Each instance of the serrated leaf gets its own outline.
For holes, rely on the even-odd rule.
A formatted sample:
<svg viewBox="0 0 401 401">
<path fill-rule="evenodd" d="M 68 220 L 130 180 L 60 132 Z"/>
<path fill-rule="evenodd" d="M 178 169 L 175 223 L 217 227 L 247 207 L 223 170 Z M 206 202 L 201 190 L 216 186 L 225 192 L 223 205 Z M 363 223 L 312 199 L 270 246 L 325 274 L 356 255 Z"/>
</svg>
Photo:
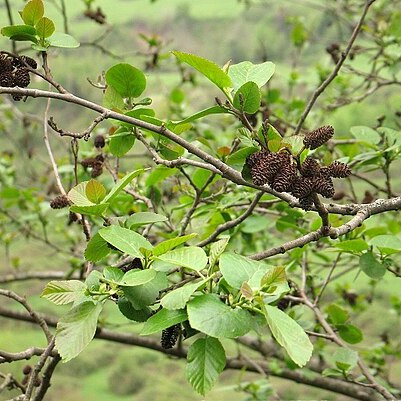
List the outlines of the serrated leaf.
<svg viewBox="0 0 401 401">
<path fill-rule="evenodd" d="M 350 130 L 352 135 L 357 139 L 363 142 L 369 143 L 374 145 L 379 143 L 381 139 L 379 134 L 376 131 L 369 127 L 365 126 L 352 126 Z"/>
<path fill-rule="evenodd" d="M 107 71 L 105 76 L 107 84 L 113 87 L 122 97 L 133 98 L 139 97 L 142 94 L 146 87 L 146 80 L 145 76 L 143 72 L 129 64 L 125 63 L 121 63 L 116 65 L 115 65 L 108 70 Z"/>
<path fill-rule="evenodd" d="M 253 319 L 247 311 L 240 308 L 233 308 L 227 305 L 216 296 L 211 294 L 205 294 L 194 298 L 187 304 L 188 316 L 191 327 L 213 337 L 233 338 L 241 336 L 245 334 L 253 328 Z"/>
<path fill-rule="evenodd" d="M 202 248 L 193 246 L 184 247 L 174 250 L 169 251 L 159 256 L 158 259 L 162 260 L 162 261 L 176 265 L 198 271 L 204 269 L 208 261 L 207 256 L 205 252 Z"/>
<path fill-rule="evenodd" d="M 106 196 L 103 201 L 106 202 L 111 202 L 119 193 L 122 190 L 136 177 L 143 172 L 147 170 L 145 169 L 138 169 L 124 176 L 121 180 L 116 183 L 110 192 Z"/>
<path fill-rule="evenodd" d="M 210 250 L 209 253 L 209 262 L 210 266 L 214 266 L 217 261 L 221 255 L 224 251 L 230 239 L 230 237 L 226 237 L 219 240 L 211 244 Z"/>
<path fill-rule="evenodd" d="M 1 29 L 1 33 L 2 35 L 10 38 L 13 37 L 15 38 L 18 35 L 25 35 L 29 38 L 34 38 L 36 43 L 36 39 L 35 37 L 36 33 L 36 29 L 32 26 L 28 25 L 12 25 L 10 26 L 6 26 Z M 32 39 L 18 39 L 21 40 L 30 40 Z"/>
<path fill-rule="evenodd" d="M 88 184 L 88 180 L 80 183 L 74 187 L 68 192 L 67 196 L 70 201 L 75 205 L 78 206 L 91 206 L 95 204 L 89 200 L 86 194 L 86 185 Z"/>
<path fill-rule="evenodd" d="M 184 321 L 188 319 L 186 310 L 172 310 L 162 309 L 147 320 L 140 334 L 141 335 L 147 335 L 162 331 L 162 330 Z"/>
<path fill-rule="evenodd" d="M 106 190 L 104 186 L 98 181 L 94 179 L 91 179 L 87 184 L 85 188 L 85 194 L 88 199 L 92 202 L 96 204 L 100 203 L 105 197 L 106 195 Z"/>
<path fill-rule="evenodd" d="M 77 280 L 61 280 L 59 281 L 50 281 L 46 286 L 41 295 L 42 298 L 45 298 L 54 303 L 58 305 L 63 305 L 71 303 L 82 297 L 86 289 L 86 285 L 82 282 Z"/>
<path fill-rule="evenodd" d="M 140 248 L 153 249 L 152 245 L 142 236 L 134 231 L 114 225 L 108 227 L 100 229 L 99 232 L 100 236 L 115 247 L 121 251 L 135 257 L 143 257 L 142 253 L 140 252 Z"/>
<path fill-rule="evenodd" d="M 165 308 L 171 310 L 184 309 L 187 303 L 190 299 L 193 294 L 208 280 L 206 279 L 201 281 L 194 283 L 184 285 L 184 286 L 171 291 L 168 293 L 161 299 L 160 304 Z"/>
<path fill-rule="evenodd" d="M 258 148 L 251 146 L 240 149 L 227 157 L 226 163 L 232 167 L 237 169 L 241 169 L 244 165 L 247 157 L 252 154 L 259 150 L 258 149 Z"/>
<path fill-rule="evenodd" d="M 224 369 L 226 362 L 225 350 L 217 338 L 209 337 L 197 339 L 189 348 L 187 356 L 186 375 L 189 382 L 199 394 L 203 395 L 213 387 L 219 375 Z"/>
<path fill-rule="evenodd" d="M 66 48 L 76 48 L 80 46 L 80 43 L 73 37 L 71 35 L 59 32 L 54 32 L 53 35 L 48 38 L 48 40 L 51 46 L 55 47 Z"/>
<path fill-rule="evenodd" d="M 228 74 L 231 79 L 234 90 L 235 91 L 247 82 L 251 81 L 255 83 L 259 88 L 265 85 L 270 79 L 274 73 L 275 69 L 275 65 L 271 62 L 266 62 L 259 64 L 254 64 L 249 61 L 245 61 L 240 63 L 236 64 L 230 66 Z"/>
<path fill-rule="evenodd" d="M 131 228 L 133 227 L 140 226 L 162 222 L 166 221 L 169 219 L 167 217 L 162 215 L 150 212 L 139 212 L 133 214 L 127 219 L 125 223 L 127 227 Z"/>
<path fill-rule="evenodd" d="M 263 287 L 267 288 L 273 285 L 277 285 L 283 283 L 287 283 L 286 271 L 284 266 L 277 266 L 267 272 L 262 278 L 260 283 L 261 287 Z"/>
<path fill-rule="evenodd" d="M 181 61 L 188 64 L 197 70 L 217 86 L 221 89 L 231 87 L 231 81 L 228 75 L 215 63 L 211 61 L 196 55 L 177 51 L 171 52 Z"/>
<path fill-rule="evenodd" d="M 153 250 L 153 255 L 158 256 L 159 256 L 185 243 L 191 239 L 197 236 L 196 232 L 191 234 L 187 235 L 170 239 L 162 242 L 156 245 Z"/>
<path fill-rule="evenodd" d="M 359 264 L 362 271 L 369 277 L 373 279 L 379 279 L 383 277 L 386 272 L 386 269 L 384 265 L 377 261 L 375 255 L 370 251 L 361 255 L 359 259 Z"/>
<path fill-rule="evenodd" d="M 38 36 L 42 39 L 42 41 L 46 38 L 51 36 L 55 31 L 55 26 L 52 20 L 46 17 L 42 17 L 35 25 L 35 27 L 37 31 Z"/>
<path fill-rule="evenodd" d="M 125 273 L 120 269 L 117 267 L 107 266 L 109 267 L 104 268 L 103 272 L 103 276 L 107 281 L 112 283 L 119 284 L 121 281 Z"/>
<path fill-rule="evenodd" d="M 65 316 L 61 318 L 57 325 L 55 337 L 56 348 L 61 356 L 64 363 L 76 357 L 90 342 L 94 337 L 97 325 L 97 321 L 103 305 L 100 303 L 95 304 L 92 302 L 84 302 L 71 309 Z"/>
<path fill-rule="evenodd" d="M 291 359 L 300 367 L 304 366 L 312 356 L 313 346 L 302 327 L 294 320 L 290 318 L 287 314 L 275 307 L 269 305 L 265 305 L 265 318 L 274 337 L 281 346 L 284 347 Z"/>
<path fill-rule="evenodd" d="M 35 26 L 38 21 L 43 17 L 44 13 L 44 5 L 42 0 L 30 0 L 25 6 L 20 14 L 25 24 L 33 26 Z"/>
<path fill-rule="evenodd" d="M 241 86 L 236 92 L 234 96 L 233 103 L 234 107 L 235 107 L 239 110 L 247 113 L 252 114 L 256 113 L 260 106 L 261 100 L 261 94 L 259 88 L 257 84 L 253 82 L 247 82 Z"/>
</svg>

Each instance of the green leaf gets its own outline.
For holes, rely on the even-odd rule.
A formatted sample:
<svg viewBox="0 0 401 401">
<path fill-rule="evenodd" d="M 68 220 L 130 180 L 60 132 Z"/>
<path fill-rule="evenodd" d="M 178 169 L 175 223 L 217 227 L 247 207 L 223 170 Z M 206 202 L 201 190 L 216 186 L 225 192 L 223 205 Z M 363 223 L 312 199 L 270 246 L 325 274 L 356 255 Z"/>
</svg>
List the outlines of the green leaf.
<svg viewBox="0 0 401 401">
<path fill-rule="evenodd" d="M 134 308 L 131 303 L 128 299 L 124 297 L 120 297 L 118 300 L 118 307 L 121 313 L 127 318 L 134 321 L 139 322 L 144 322 L 151 316 L 153 312 L 151 308 L 147 307 L 144 308 L 139 310 Z"/>
<path fill-rule="evenodd" d="M 123 252 L 135 257 L 143 258 L 143 254 L 140 252 L 140 248 L 152 249 L 152 245 L 141 235 L 133 231 L 114 225 L 108 227 L 100 229 L 99 233 L 101 237 L 118 249 Z"/>
<path fill-rule="evenodd" d="M 44 47 L 37 44 L 39 42 L 38 41 L 37 37 L 32 35 L 21 33 L 22 34 L 17 34 L 10 37 L 11 40 L 16 41 L 29 41 L 33 43 L 31 45 L 32 49 L 40 51 L 47 51 L 47 47 Z"/>
<path fill-rule="evenodd" d="M 89 200 L 86 194 L 86 186 L 88 183 L 88 181 L 84 181 L 79 184 L 71 189 L 68 193 L 67 196 L 68 198 L 74 205 L 79 206 L 92 206 L 95 204 Z"/>
<path fill-rule="evenodd" d="M 27 35 L 27 37 L 31 37 L 35 38 L 35 42 L 36 42 L 36 38 L 35 37 L 36 33 L 36 29 L 32 26 L 28 25 L 10 25 L 12 26 L 7 26 L 2 28 L 0 33 L 4 36 L 9 37 L 14 37 L 18 35 Z"/>
<path fill-rule="evenodd" d="M 87 184 L 85 188 L 85 194 L 88 199 L 92 202 L 96 204 L 100 203 L 105 197 L 106 195 L 106 190 L 104 186 L 98 181 L 94 179 L 91 179 Z"/>
<path fill-rule="evenodd" d="M 357 365 L 358 359 L 358 354 L 356 351 L 349 349 L 344 348 L 340 348 L 335 351 L 333 358 L 338 368 L 339 369 L 346 372 L 353 368 Z"/>
<path fill-rule="evenodd" d="M 211 244 L 211 245 L 209 253 L 209 263 L 211 267 L 215 265 L 220 256 L 224 251 L 230 239 L 230 237 L 226 237 L 219 240 Z"/>
<path fill-rule="evenodd" d="M 336 248 L 338 248 L 345 251 L 354 252 L 361 252 L 365 250 L 369 249 L 369 245 L 362 239 L 354 239 L 350 240 L 346 240 L 335 244 Z"/>
<path fill-rule="evenodd" d="M 62 280 L 60 281 L 50 281 L 46 286 L 41 295 L 42 298 L 45 298 L 54 303 L 58 305 L 62 305 L 71 303 L 82 297 L 86 289 L 86 285 L 82 282 L 77 280 Z"/>
<path fill-rule="evenodd" d="M 100 216 L 106 211 L 109 205 L 108 203 L 102 203 L 102 204 L 86 206 L 71 206 L 69 211 L 88 215 Z"/>
<path fill-rule="evenodd" d="M 126 109 L 126 105 L 124 102 L 124 98 L 112 87 L 110 86 L 109 85 L 104 93 L 103 100 L 103 105 L 107 108 L 121 112 L 122 111 Z"/>
<path fill-rule="evenodd" d="M 184 286 L 171 291 L 162 298 L 160 304 L 165 308 L 170 310 L 183 309 L 192 296 L 196 291 L 200 287 L 208 280 L 206 279 L 201 281 L 194 283 L 184 285 Z"/>
<path fill-rule="evenodd" d="M 253 114 L 257 112 L 260 106 L 261 100 L 261 94 L 258 86 L 256 83 L 249 81 L 251 82 L 247 82 L 240 87 L 235 94 L 233 102 L 234 106 L 239 110 L 251 114 Z"/>
<path fill-rule="evenodd" d="M 188 247 L 184 247 L 174 250 L 165 253 L 159 256 L 158 259 L 176 265 L 198 271 L 204 269 L 208 261 L 207 255 L 203 249 L 199 247 L 190 246 Z"/>
<path fill-rule="evenodd" d="M 379 235 L 370 240 L 370 244 L 377 247 L 380 251 L 386 254 L 391 254 L 396 253 L 401 251 L 401 240 L 395 236 L 391 235 Z"/>
<path fill-rule="evenodd" d="M 193 122 L 206 116 L 214 114 L 221 114 L 228 113 L 228 111 L 224 108 L 220 106 L 216 105 L 203 110 L 192 115 L 180 121 L 171 121 L 172 126 L 173 130 L 176 126 Z"/>
<path fill-rule="evenodd" d="M 358 140 L 362 142 L 365 142 L 370 144 L 374 144 L 374 145 L 379 143 L 381 139 L 379 134 L 373 129 L 369 127 L 365 126 L 353 126 L 350 130 L 351 134 Z"/>
<path fill-rule="evenodd" d="M 356 344 L 362 341 L 363 339 L 363 334 L 360 329 L 355 326 L 350 324 L 345 324 L 347 325 L 340 325 L 336 327 L 341 338 L 348 343 L 352 344 Z"/>
<path fill-rule="evenodd" d="M 360 256 L 359 260 L 359 264 L 362 271 L 369 277 L 373 279 L 379 279 L 383 277 L 386 272 L 386 269 L 384 265 L 377 261 L 375 255 L 370 251 Z"/>
<path fill-rule="evenodd" d="M 105 76 L 107 84 L 114 88 L 122 97 L 133 98 L 139 97 L 142 94 L 146 87 L 146 80 L 145 76 L 143 72 L 129 64 L 125 63 L 120 63 L 112 67 L 107 71 Z"/>
<path fill-rule="evenodd" d="M 84 302 L 73 308 L 58 322 L 55 337 L 56 347 L 64 362 L 66 362 L 77 356 L 90 342 L 93 338 L 96 330 L 98 317 L 102 309 L 102 304 L 100 303 L 95 304 L 92 302 Z"/>
<path fill-rule="evenodd" d="M 188 311 L 188 317 L 192 328 L 196 329 L 204 333 L 213 337 L 233 338 L 241 336 L 245 334 L 253 328 L 253 318 L 247 311 L 240 308 L 233 308 L 227 305 L 216 296 L 211 294 L 207 294 L 196 297 L 188 303 L 187 307 Z"/>
<path fill-rule="evenodd" d="M 185 310 L 172 310 L 162 309 L 147 320 L 140 334 L 141 335 L 147 335 L 159 332 L 176 324 L 181 323 L 188 319 L 187 314 Z"/>
<path fill-rule="evenodd" d="M 104 202 L 111 202 L 119 193 L 121 191 L 136 177 L 146 170 L 147 169 L 138 169 L 124 176 L 120 181 L 116 183 L 108 195 L 104 198 Z"/>
<path fill-rule="evenodd" d="M 335 304 L 330 304 L 326 309 L 327 312 L 331 322 L 335 325 L 340 325 L 346 323 L 349 319 L 349 315 L 348 311 L 341 307 Z"/>
<path fill-rule="evenodd" d="M 269 305 L 265 305 L 265 316 L 270 329 L 274 337 L 281 346 L 284 347 L 290 357 L 298 366 L 302 367 L 308 362 L 312 355 L 313 347 L 308 337 L 301 326 L 297 322 L 290 318 L 287 314 L 275 307 Z"/>
<path fill-rule="evenodd" d="M 166 221 L 169 219 L 167 217 L 162 215 L 150 212 L 139 212 L 132 215 L 127 219 L 125 223 L 127 227 L 131 228 L 133 227 L 140 226 L 162 222 Z"/>
<path fill-rule="evenodd" d="M 119 285 L 123 286 L 132 287 L 141 285 L 145 284 L 149 282 L 155 278 L 157 273 L 155 270 L 151 269 L 142 270 L 136 269 L 132 269 L 125 273 L 120 282 L 119 281 Z"/>
<path fill-rule="evenodd" d="M 218 87 L 223 90 L 225 88 L 231 87 L 231 81 L 229 77 L 218 65 L 213 62 L 199 56 L 187 53 L 176 51 L 171 52 L 176 56 L 179 60 L 188 64 L 197 70 L 212 82 Z"/>
<path fill-rule="evenodd" d="M 54 47 L 67 48 L 76 48 L 80 46 L 80 44 L 75 38 L 70 35 L 63 33 L 59 32 L 55 32 L 52 36 L 48 38 L 50 45 Z"/>
<path fill-rule="evenodd" d="M 46 17 L 42 17 L 35 25 L 37 32 L 38 36 L 42 39 L 42 41 L 53 34 L 55 30 L 55 26 L 52 20 Z"/>
<path fill-rule="evenodd" d="M 219 375 L 224 369 L 226 362 L 225 350 L 218 339 L 211 337 L 197 339 L 189 348 L 187 356 L 186 375 L 189 382 L 199 394 L 203 395 L 213 387 Z"/>
<path fill-rule="evenodd" d="M 277 266 L 267 272 L 262 278 L 260 284 L 261 287 L 267 289 L 272 286 L 276 286 L 283 283 L 287 283 L 286 271 L 284 266 Z"/>
<path fill-rule="evenodd" d="M 166 166 L 156 166 L 158 167 L 154 168 L 147 178 L 146 181 L 146 186 L 150 187 L 166 179 L 166 178 L 171 176 L 177 174 L 178 170 L 179 169 L 164 167 Z"/>
<path fill-rule="evenodd" d="M 252 260 L 248 258 L 232 253 L 223 253 L 220 258 L 220 270 L 223 276 L 229 285 L 235 288 L 240 289 L 243 282 L 247 282 L 255 273 L 256 271 L 267 272 L 270 268 L 269 266 L 262 262 Z"/>
<path fill-rule="evenodd" d="M 109 266 L 103 269 L 103 278 L 109 282 L 110 283 L 119 284 L 124 276 L 124 272 L 120 269 L 116 267 Z"/>
<path fill-rule="evenodd" d="M 231 79 L 232 84 L 235 92 L 243 85 L 247 82 L 252 81 L 260 88 L 266 84 L 270 79 L 274 73 L 275 69 L 275 65 L 271 62 L 266 62 L 259 64 L 254 64 L 249 61 L 245 61 L 237 64 L 231 65 L 229 69 L 228 74 Z"/>
<path fill-rule="evenodd" d="M 187 235 L 174 238 L 164 241 L 156 245 L 153 250 L 153 255 L 158 256 L 162 255 L 171 250 L 197 236 L 197 234 L 196 233 L 192 233 Z"/>
<path fill-rule="evenodd" d="M 226 163 L 232 167 L 238 169 L 238 170 L 242 168 L 243 167 L 247 157 L 252 154 L 259 150 L 257 148 L 253 146 L 248 146 L 250 147 L 245 147 L 231 154 L 227 157 Z"/>
<path fill-rule="evenodd" d="M 166 274 L 162 272 L 157 272 L 155 278 L 148 282 L 144 284 L 133 287 L 121 287 L 123 291 L 126 298 L 130 301 L 132 305 L 135 309 L 140 310 L 154 303 L 159 297 L 159 292 L 163 290 L 169 285 Z"/>
<path fill-rule="evenodd" d="M 109 147 L 110 152 L 115 156 L 120 157 L 124 155 L 132 148 L 135 143 L 136 139 L 131 130 L 127 131 L 125 127 L 123 127 L 118 130 L 112 135 L 110 136 Z"/>
<path fill-rule="evenodd" d="M 42 0 L 30 0 L 25 6 L 22 11 L 21 14 L 22 20 L 23 18 L 24 23 L 32 26 L 36 25 L 39 20 L 43 17 L 44 13 L 44 5 Z"/>
</svg>

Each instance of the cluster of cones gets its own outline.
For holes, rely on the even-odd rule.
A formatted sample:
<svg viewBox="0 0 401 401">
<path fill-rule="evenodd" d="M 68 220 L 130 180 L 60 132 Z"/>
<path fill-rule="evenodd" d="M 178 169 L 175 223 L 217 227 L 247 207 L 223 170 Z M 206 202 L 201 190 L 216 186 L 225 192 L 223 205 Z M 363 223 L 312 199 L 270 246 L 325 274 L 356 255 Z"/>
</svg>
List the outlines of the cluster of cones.
<svg viewBox="0 0 401 401">
<path fill-rule="evenodd" d="M 261 185 L 268 184 L 273 189 L 279 192 L 288 192 L 299 199 L 301 206 L 304 210 L 310 210 L 314 203 L 313 199 L 315 194 L 319 194 L 327 198 L 332 198 L 335 193 L 332 178 L 345 178 L 351 174 L 351 170 L 346 164 L 336 161 L 327 166 L 321 166 L 317 160 L 311 157 L 307 157 L 302 164 L 295 161 L 288 150 L 284 149 L 276 154 L 267 150 L 262 150 L 249 156 L 247 160 L 253 183 L 257 185 Z M 325 126 L 307 134 L 304 139 L 304 147 L 314 150 L 323 144 L 333 136 L 335 130 L 330 126 Z"/>
</svg>

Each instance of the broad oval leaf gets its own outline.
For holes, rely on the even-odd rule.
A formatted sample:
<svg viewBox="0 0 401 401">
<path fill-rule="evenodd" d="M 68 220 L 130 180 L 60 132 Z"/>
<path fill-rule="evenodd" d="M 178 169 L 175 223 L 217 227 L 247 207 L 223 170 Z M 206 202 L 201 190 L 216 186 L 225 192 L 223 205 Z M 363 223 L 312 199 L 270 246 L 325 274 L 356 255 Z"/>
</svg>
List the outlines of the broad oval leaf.
<svg viewBox="0 0 401 401">
<path fill-rule="evenodd" d="M 82 282 L 77 280 L 62 280 L 58 281 L 50 281 L 46 286 L 41 295 L 42 298 L 45 298 L 54 303 L 58 305 L 62 305 L 71 303 L 75 301 L 83 296 L 86 289 L 86 285 Z"/>
<path fill-rule="evenodd" d="M 215 63 L 211 61 L 196 55 L 177 51 L 171 52 L 181 61 L 188 64 L 197 70 L 217 86 L 221 89 L 231 87 L 231 80 L 229 76 Z"/>
<path fill-rule="evenodd" d="M 253 327 L 253 319 L 249 312 L 240 308 L 232 308 L 221 301 L 217 296 L 210 294 L 207 294 L 196 297 L 188 303 L 188 317 L 192 328 L 196 329 L 204 333 L 213 337 L 233 338 L 241 336 L 250 331 Z"/>
<path fill-rule="evenodd" d="M 37 31 L 38 36 L 43 40 L 46 38 L 51 36 L 55 31 L 55 26 L 52 20 L 46 17 L 42 17 L 36 24 L 35 26 Z"/>
<path fill-rule="evenodd" d="M 51 46 L 55 47 L 66 48 L 76 48 L 80 46 L 80 43 L 73 37 L 71 35 L 59 32 L 56 32 L 48 38 L 48 40 Z"/>
<path fill-rule="evenodd" d="M 124 297 L 120 297 L 118 300 L 118 307 L 121 313 L 127 318 L 134 321 L 139 322 L 144 322 L 151 316 L 153 312 L 151 308 L 147 307 L 144 308 L 139 310 L 134 308 L 131 303 L 128 299 Z"/>
<path fill-rule="evenodd" d="M 171 291 L 167 294 L 161 299 L 160 304 L 165 308 L 170 310 L 181 309 L 185 308 L 187 303 L 198 288 L 204 284 L 208 280 L 202 280 L 202 281 L 194 283 L 184 285 L 184 286 Z"/>
<path fill-rule="evenodd" d="M 341 338 L 345 341 L 350 344 L 356 344 L 362 341 L 363 339 L 363 334 L 361 330 L 355 326 L 350 324 L 345 324 L 347 325 L 343 325 L 337 326 L 338 332 Z"/>
<path fill-rule="evenodd" d="M 155 278 L 157 273 L 155 270 L 151 269 L 142 270 L 136 269 L 132 269 L 125 273 L 120 282 L 119 281 L 119 285 L 123 286 L 132 287 L 141 285 L 145 284 L 149 282 Z"/>
<path fill-rule="evenodd" d="M 202 248 L 193 246 L 185 247 L 170 251 L 159 256 L 158 259 L 162 260 L 162 261 L 176 265 L 198 271 L 204 269 L 208 261 L 207 256 L 205 252 Z"/>
<path fill-rule="evenodd" d="M 101 237 L 118 249 L 123 252 L 135 257 L 143 257 L 142 253 L 140 252 L 140 248 L 152 249 L 152 245 L 142 236 L 134 231 L 114 225 L 108 227 L 100 229 L 99 233 Z"/>
<path fill-rule="evenodd" d="M 373 279 L 379 279 L 383 277 L 386 272 L 386 269 L 384 265 L 377 261 L 375 255 L 370 251 L 360 256 L 359 263 L 361 270 L 369 277 Z"/>
<path fill-rule="evenodd" d="M 335 244 L 336 248 L 338 248 L 345 251 L 352 252 L 361 252 L 365 250 L 369 249 L 369 245 L 362 239 L 354 239 L 350 240 L 346 240 Z"/>
<path fill-rule="evenodd" d="M 396 253 L 401 251 L 401 240 L 395 236 L 393 235 L 380 235 L 375 237 L 370 240 L 370 244 L 375 246 L 382 252 L 386 254 L 391 254 Z"/>
<path fill-rule="evenodd" d="M 57 325 L 55 340 L 56 347 L 64 362 L 66 362 L 74 358 L 88 345 L 95 335 L 98 317 L 102 309 L 102 304 L 100 303 L 95 304 L 92 302 L 84 302 L 71 309 L 65 316 L 61 318 Z"/>
<path fill-rule="evenodd" d="M 197 234 L 196 233 L 192 233 L 187 235 L 170 239 L 162 242 L 156 245 L 153 250 L 153 254 L 156 256 L 159 256 L 175 248 L 180 245 L 185 243 L 191 239 L 197 236 Z"/>
<path fill-rule="evenodd" d="M 235 94 L 233 102 L 234 106 L 239 110 L 251 114 L 253 114 L 257 112 L 260 106 L 261 100 L 261 94 L 259 88 L 257 84 L 253 82 L 247 82 L 239 88 Z"/>
<path fill-rule="evenodd" d="M 142 94 L 146 87 L 146 80 L 145 76 L 143 72 L 129 64 L 125 63 L 121 63 L 116 65 L 115 65 L 108 70 L 105 75 L 107 84 L 114 88 L 122 97 L 130 97 L 134 98 L 138 97 Z"/>
<path fill-rule="evenodd" d="M 313 346 L 302 327 L 294 320 L 290 318 L 287 314 L 275 307 L 269 305 L 265 305 L 265 318 L 274 337 L 281 346 L 285 348 L 291 359 L 300 367 L 304 366 L 312 356 Z"/>
<path fill-rule="evenodd" d="M 18 35 L 27 35 L 28 37 L 32 37 L 34 38 L 36 34 L 36 30 L 33 26 L 27 25 L 10 25 L 12 26 L 7 26 L 2 28 L 0 33 L 4 36 L 9 37 L 14 37 Z M 36 38 L 35 41 L 36 43 Z"/>
<path fill-rule="evenodd" d="M 97 204 L 99 203 L 105 198 L 106 194 L 106 190 L 104 186 L 98 181 L 94 179 L 91 179 L 87 184 L 85 188 L 85 194 L 89 201 L 94 203 Z"/>
<path fill-rule="evenodd" d="M 187 312 L 184 310 L 172 310 L 162 309 L 147 320 L 140 334 L 141 335 L 147 335 L 159 332 L 176 324 L 181 323 L 188 319 Z"/>
<path fill-rule="evenodd" d="M 80 183 L 74 187 L 68 192 L 67 196 L 70 201 L 75 205 L 78 206 L 91 206 L 95 204 L 89 200 L 86 194 L 86 185 L 88 184 L 88 180 Z"/>
<path fill-rule="evenodd" d="M 108 203 L 103 203 L 101 204 L 97 204 L 86 206 L 76 206 L 74 205 L 70 207 L 70 211 L 73 212 L 89 215 L 100 216 L 106 211 L 109 205 Z"/>
<path fill-rule="evenodd" d="M 207 337 L 198 339 L 189 347 L 187 356 L 186 375 L 189 382 L 199 394 L 203 395 L 213 387 L 219 375 L 224 369 L 226 362 L 226 357 L 224 348 L 218 339 L 207 336 Z"/>
<path fill-rule="evenodd" d="M 350 130 L 352 135 L 357 139 L 360 141 L 375 145 L 379 143 L 381 139 L 380 135 L 373 129 L 369 127 L 365 126 L 353 126 Z"/>
<path fill-rule="evenodd" d="M 255 83 L 259 88 L 265 85 L 270 79 L 274 73 L 275 69 L 275 65 L 271 62 L 268 61 L 260 64 L 254 64 L 249 61 L 245 61 L 240 63 L 232 65 L 229 68 L 228 74 L 231 79 L 234 90 L 235 92 L 243 85 L 247 82 L 251 81 Z"/>
<path fill-rule="evenodd" d="M 36 25 L 39 20 L 43 17 L 44 13 L 44 5 L 42 0 L 30 0 L 25 6 L 22 11 L 21 14 L 21 18 L 23 19 L 24 23 L 32 26 Z"/>
<path fill-rule="evenodd" d="M 115 156 L 121 157 L 127 153 L 132 148 L 135 143 L 136 138 L 131 131 L 122 131 L 118 130 L 114 135 L 110 136 L 109 147 L 110 152 Z"/>
</svg>

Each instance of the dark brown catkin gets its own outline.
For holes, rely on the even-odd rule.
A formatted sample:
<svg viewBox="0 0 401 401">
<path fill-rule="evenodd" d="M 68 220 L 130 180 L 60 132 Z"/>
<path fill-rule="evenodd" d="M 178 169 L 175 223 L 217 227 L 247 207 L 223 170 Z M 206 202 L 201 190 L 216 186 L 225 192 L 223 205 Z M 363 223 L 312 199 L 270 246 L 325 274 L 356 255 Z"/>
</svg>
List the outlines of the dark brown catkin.
<svg viewBox="0 0 401 401">
<path fill-rule="evenodd" d="M 30 78 L 28 70 L 25 68 L 20 68 L 16 70 L 14 74 L 14 79 L 15 85 L 19 87 L 24 88 L 28 86 L 30 82 Z"/>
<path fill-rule="evenodd" d="M 305 147 L 311 149 L 311 150 L 315 149 L 319 147 L 329 140 L 334 134 L 334 128 L 331 126 L 323 126 L 305 135 L 303 142 Z"/>
<path fill-rule="evenodd" d="M 27 56 L 24 55 L 20 57 L 21 61 L 25 62 L 27 64 L 33 69 L 37 69 L 37 62 L 33 59 Z"/>
<path fill-rule="evenodd" d="M 14 68 L 11 62 L 8 58 L 0 58 L 0 74 L 4 73 L 5 72 L 12 72 Z"/>
<path fill-rule="evenodd" d="M 67 207 L 70 203 L 68 198 L 64 195 L 58 195 L 60 196 L 56 196 L 50 203 L 50 207 L 53 209 L 59 209 Z"/>
<path fill-rule="evenodd" d="M 179 337 L 180 333 L 180 326 L 181 325 L 177 324 L 166 329 L 162 330 L 161 339 L 161 344 L 162 348 L 166 349 L 170 349 L 173 348 L 177 341 Z"/>
<path fill-rule="evenodd" d="M 304 198 L 309 196 L 314 190 L 315 185 L 313 179 L 308 177 L 301 177 L 297 179 L 296 179 L 293 184 L 293 188 L 291 192 L 294 196 L 300 199 L 300 198 Z"/>
<path fill-rule="evenodd" d="M 15 85 L 13 72 L 8 71 L 6 72 L 1 73 L 0 78 L 0 86 L 7 87 L 14 87 Z"/>
<path fill-rule="evenodd" d="M 313 198 L 310 194 L 309 196 L 305 197 L 299 199 L 300 205 L 303 210 L 308 211 L 312 209 L 314 202 L 313 203 Z"/>
<path fill-rule="evenodd" d="M 282 168 L 276 175 L 272 184 L 273 189 L 279 192 L 287 192 L 291 189 L 293 184 L 297 178 L 297 171 L 294 165 L 290 164 L 285 164 Z"/>
<path fill-rule="evenodd" d="M 343 178 L 347 177 L 351 174 L 351 170 L 347 164 L 337 161 L 335 161 L 329 165 L 327 169 L 330 176 L 336 178 Z"/>
<path fill-rule="evenodd" d="M 307 177 L 312 177 L 320 174 L 320 166 L 317 160 L 313 158 L 308 156 L 304 161 L 302 165 L 301 164 L 300 172 L 302 176 Z"/>
<path fill-rule="evenodd" d="M 326 198 L 331 198 L 334 196 L 335 192 L 334 186 L 332 181 L 330 177 L 322 176 L 320 176 L 315 178 L 315 183 L 314 188 L 316 192 Z"/>
<path fill-rule="evenodd" d="M 257 185 L 263 185 L 267 183 L 271 184 L 274 178 L 283 163 L 277 153 L 270 153 L 262 151 L 259 156 L 250 159 L 250 163 L 252 164 L 250 173 L 252 178 L 253 183 Z"/>
</svg>

